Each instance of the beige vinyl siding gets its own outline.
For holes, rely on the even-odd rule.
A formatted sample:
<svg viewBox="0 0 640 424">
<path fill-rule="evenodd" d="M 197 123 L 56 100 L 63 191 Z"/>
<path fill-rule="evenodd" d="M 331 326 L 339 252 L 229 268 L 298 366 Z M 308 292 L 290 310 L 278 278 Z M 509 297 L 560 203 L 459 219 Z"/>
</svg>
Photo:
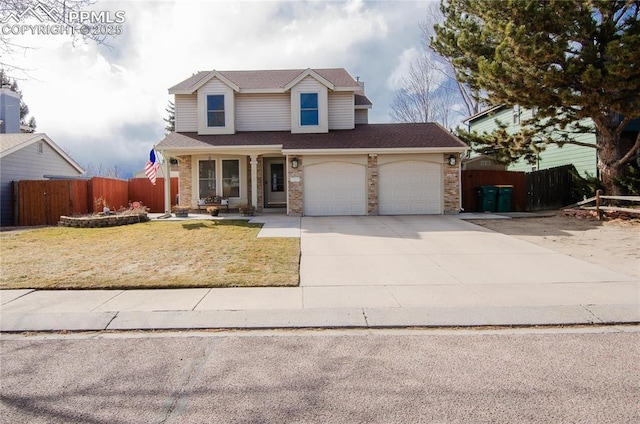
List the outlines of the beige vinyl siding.
<svg viewBox="0 0 640 424">
<path fill-rule="evenodd" d="M 231 134 L 235 133 L 235 118 L 234 91 L 217 78 L 213 78 L 208 82 L 198 89 L 198 133 L 211 135 L 214 134 Z M 207 126 L 207 95 L 224 95 L 225 122 L 225 126 L 221 127 L 211 127 Z"/>
<path fill-rule="evenodd" d="M 291 89 L 291 129 L 292 133 L 323 133 L 328 132 L 328 98 L 327 87 L 308 75 Z M 318 93 L 318 118 L 319 124 L 316 126 L 304 126 L 300 125 L 300 93 Z"/>
<path fill-rule="evenodd" d="M 196 132 L 198 127 L 197 118 L 198 120 L 197 105 L 197 97 L 194 93 L 193 95 L 175 94 L 175 130 L 178 132 Z"/>
<path fill-rule="evenodd" d="M 291 128 L 291 115 L 290 96 L 287 92 L 282 94 L 236 94 L 235 100 L 236 126 L 237 131 L 289 131 Z"/>
<path fill-rule="evenodd" d="M 366 109 L 356 109 L 355 112 L 355 116 L 354 120 L 356 125 L 361 124 L 368 124 L 368 110 Z"/>
<path fill-rule="evenodd" d="M 354 119 L 354 96 L 352 92 L 330 92 L 328 95 L 328 120 L 329 130 L 349 129 L 353 129 L 355 124 Z"/>
</svg>

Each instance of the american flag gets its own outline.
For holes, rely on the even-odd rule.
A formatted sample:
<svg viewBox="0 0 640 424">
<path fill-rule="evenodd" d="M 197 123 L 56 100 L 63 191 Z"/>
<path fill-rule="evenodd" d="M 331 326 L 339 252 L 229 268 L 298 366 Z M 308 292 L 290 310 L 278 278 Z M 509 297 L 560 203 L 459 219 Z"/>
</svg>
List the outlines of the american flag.
<svg viewBox="0 0 640 424">
<path fill-rule="evenodd" d="M 154 186 L 156 183 L 156 175 L 158 170 L 160 166 L 156 158 L 155 152 L 153 149 L 150 151 L 149 160 L 145 167 L 145 174 L 149 179 Z"/>
</svg>

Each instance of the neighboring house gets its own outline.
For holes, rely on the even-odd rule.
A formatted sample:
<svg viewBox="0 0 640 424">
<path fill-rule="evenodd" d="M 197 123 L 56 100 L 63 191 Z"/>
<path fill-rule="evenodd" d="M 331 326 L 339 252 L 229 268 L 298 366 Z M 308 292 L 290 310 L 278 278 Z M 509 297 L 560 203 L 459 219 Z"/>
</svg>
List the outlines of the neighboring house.
<svg viewBox="0 0 640 424">
<path fill-rule="evenodd" d="M 28 180 L 39 180 L 57 178 L 76 178 L 84 173 L 84 169 L 70 157 L 45 134 L 41 133 L 17 133 L 13 134 L 0 134 L 0 226 L 14 225 L 14 206 L 11 185 L 11 181 Z"/>
<path fill-rule="evenodd" d="M 368 110 L 373 106 L 364 93 L 364 85 L 352 78 L 345 69 L 302 69 L 296 70 L 235 71 L 200 72 L 170 88 L 169 93 L 175 96 L 175 132 L 166 136 L 156 147 L 166 158 L 178 158 L 180 203 L 195 209 L 199 200 L 214 195 L 228 197 L 232 207 L 250 203 L 257 209 L 280 207 L 293 215 L 457 214 L 460 207 L 460 154 L 466 150 L 466 145 L 438 124 L 368 124 Z"/>
<path fill-rule="evenodd" d="M 537 162 L 533 165 L 521 160 L 507 166 L 509 171 L 521 171 L 528 172 L 571 164 L 575 167 L 581 176 L 598 176 L 596 149 L 588 147 L 574 145 L 565 143 L 562 147 L 552 144 L 539 154 Z M 508 131 L 517 132 L 521 129 L 520 123 L 530 119 L 535 111 L 517 106 L 511 107 L 500 105 L 485 110 L 466 119 L 470 131 L 474 131 L 479 134 L 492 132 L 499 127 L 496 120 L 503 124 L 508 124 Z M 574 140 L 595 145 L 596 137 L 595 132 L 575 135 Z"/>
<path fill-rule="evenodd" d="M 470 157 L 463 159 L 461 165 L 463 171 L 470 170 L 481 170 L 502 171 L 507 171 L 507 166 L 498 162 L 498 161 L 491 157 L 484 155 L 477 155 L 479 156 Z"/>
<path fill-rule="evenodd" d="M 141 178 L 146 179 L 147 177 L 144 169 L 137 171 L 133 174 L 133 178 Z M 165 169 L 162 167 L 160 167 L 157 172 L 157 178 L 164 178 Z M 171 178 L 178 178 L 180 173 L 176 170 L 171 169 L 170 174 Z"/>
</svg>

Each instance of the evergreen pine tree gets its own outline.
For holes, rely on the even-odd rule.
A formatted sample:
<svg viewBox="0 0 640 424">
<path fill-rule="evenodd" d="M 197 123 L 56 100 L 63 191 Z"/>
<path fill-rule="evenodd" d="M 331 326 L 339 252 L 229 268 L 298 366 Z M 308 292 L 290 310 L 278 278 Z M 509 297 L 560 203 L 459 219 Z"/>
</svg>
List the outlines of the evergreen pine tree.
<svg viewBox="0 0 640 424">
<path fill-rule="evenodd" d="M 445 17 L 444 23 L 435 26 L 436 35 L 431 42 L 432 48 L 451 60 L 459 80 L 470 85 L 472 89 L 486 94 L 491 105 L 522 106 L 539 110 L 534 118 L 522 123 L 522 132 L 516 135 L 499 128 L 494 133 L 483 137 L 487 152 L 493 151 L 507 162 L 539 151 L 552 143 L 560 145 L 567 143 L 596 148 L 597 164 L 606 191 L 610 194 L 620 194 L 622 190 L 616 182 L 624 175 L 627 163 L 634 159 L 640 147 L 640 134 L 630 143 L 621 142 L 623 129 L 633 120 L 640 116 L 640 2 L 635 0 L 525 0 L 507 2 L 503 0 L 442 0 L 441 9 Z M 576 141 L 574 135 L 595 130 L 596 146 Z M 484 142 L 476 137 L 475 142 Z"/>
<path fill-rule="evenodd" d="M 168 117 L 163 119 L 166 123 L 167 124 L 165 127 L 166 134 L 170 133 L 175 131 L 175 104 L 169 100 L 167 108 L 164 110 L 168 113 Z"/>
</svg>

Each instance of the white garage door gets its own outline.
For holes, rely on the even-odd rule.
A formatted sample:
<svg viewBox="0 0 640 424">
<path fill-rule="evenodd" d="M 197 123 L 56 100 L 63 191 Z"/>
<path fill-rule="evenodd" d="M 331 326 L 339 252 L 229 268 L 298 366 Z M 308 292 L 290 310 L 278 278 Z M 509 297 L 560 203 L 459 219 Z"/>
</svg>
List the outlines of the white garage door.
<svg viewBox="0 0 640 424">
<path fill-rule="evenodd" d="M 385 164 L 379 166 L 379 214 L 386 215 L 431 214 L 442 214 L 442 175 L 441 164 L 421 161 L 399 161 Z"/>
<path fill-rule="evenodd" d="M 366 195 L 366 166 L 343 162 L 323 162 L 304 167 L 304 214 L 311 216 L 350 215 L 365 215 L 367 202 Z"/>
</svg>

